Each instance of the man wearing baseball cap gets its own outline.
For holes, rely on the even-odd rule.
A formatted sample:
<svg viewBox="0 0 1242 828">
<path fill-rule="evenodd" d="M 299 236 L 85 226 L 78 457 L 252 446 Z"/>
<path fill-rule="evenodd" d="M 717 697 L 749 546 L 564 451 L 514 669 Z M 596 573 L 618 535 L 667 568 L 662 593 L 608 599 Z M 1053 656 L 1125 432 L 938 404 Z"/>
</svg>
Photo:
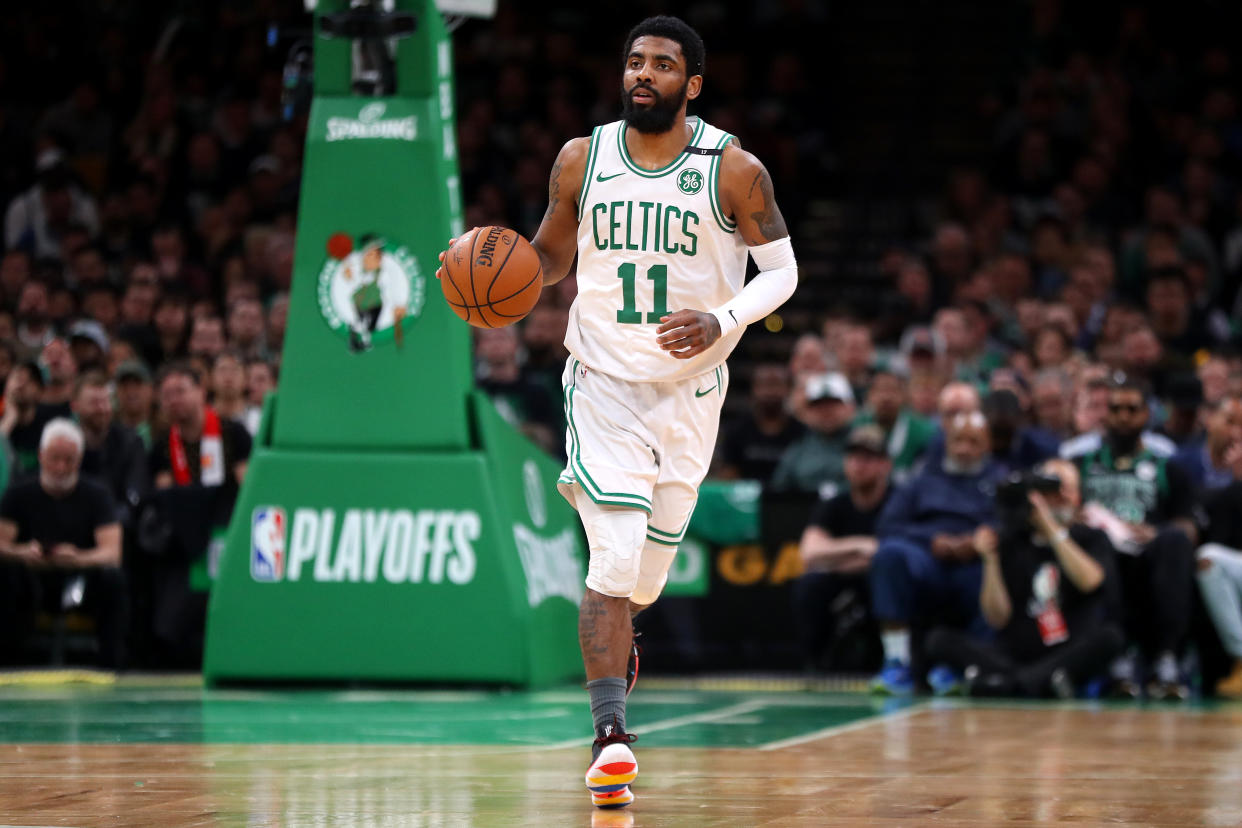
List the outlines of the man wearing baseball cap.
<svg viewBox="0 0 1242 828">
<path fill-rule="evenodd" d="M 831 653 L 831 640 L 841 641 L 861 623 L 867 631 L 868 644 L 878 645 L 878 634 L 869 610 L 870 603 L 867 571 L 878 546 L 874 528 L 891 492 L 889 477 L 893 467 L 883 430 L 874 423 L 853 426 L 846 441 L 844 471 L 848 489 L 815 505 L 799 544 L 805 572 L 794 584 L 793 596 L 796 626 L 808 667 L 836 669 Z M 869 665 L 849 664 L 849 668 L 858 669 Z"/>
<path fill-rule="evenodd" d="M 809 430 L 785 450 L 773 474 L 771 485 L 773 490 L 817 492 L 830 497 L 845 481 L 844 469 L 845 449 L 850 424 L 855 414 L 855 399 L 849 380 L 841 373 L 826 373 L 807 376 L 805 383 L 806 415 L 805 420 Z"/>
</svg>

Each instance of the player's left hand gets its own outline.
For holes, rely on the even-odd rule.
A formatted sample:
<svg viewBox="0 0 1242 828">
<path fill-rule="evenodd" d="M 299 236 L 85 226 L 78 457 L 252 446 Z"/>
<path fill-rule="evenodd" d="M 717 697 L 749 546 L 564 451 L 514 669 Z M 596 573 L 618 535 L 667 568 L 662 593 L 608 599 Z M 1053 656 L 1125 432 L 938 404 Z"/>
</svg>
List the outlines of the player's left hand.
<svg viewBox="0 0 1242 828">
<path fill-rule="evenodd" d="M 706 350 L 721 337 L 719 321 L 713 314 L 695 310 L 679 310 L 661 318 L 661 324 L 657 329 L 658 344 L 673 357 L 679 359 L 688 359 Z"/>
</svg>

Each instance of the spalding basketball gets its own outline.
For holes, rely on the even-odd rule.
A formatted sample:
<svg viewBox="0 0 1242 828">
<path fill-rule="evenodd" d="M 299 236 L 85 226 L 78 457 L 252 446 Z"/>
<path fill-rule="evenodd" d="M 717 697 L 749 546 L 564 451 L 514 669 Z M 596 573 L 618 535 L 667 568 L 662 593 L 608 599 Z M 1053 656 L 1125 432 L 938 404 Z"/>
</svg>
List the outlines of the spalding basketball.
<svg viewBox="0 0 1242 828">
<path fill-rule="evenodd" d="M 513 229 L 497 226 L 486 226 L 460 239 L 447 251 L 443 263 L 441 285 L 446 300 L 455 313 L 468 323 L 477 327 L 492 328 L 504 327 L 523 319 L 538 302 L 543 285 L 543 274 L 538 254 L 528 241 Z"/>
</svg>

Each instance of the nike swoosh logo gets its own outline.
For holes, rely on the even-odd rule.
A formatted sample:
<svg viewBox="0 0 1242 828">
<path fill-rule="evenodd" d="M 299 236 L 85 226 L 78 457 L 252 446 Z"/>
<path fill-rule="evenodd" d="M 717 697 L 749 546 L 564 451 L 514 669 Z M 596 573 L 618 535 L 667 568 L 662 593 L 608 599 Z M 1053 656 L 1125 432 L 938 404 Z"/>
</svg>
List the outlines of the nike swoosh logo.
<svg viewBox="0 0 1242 828">
<path fill-rule="evenodd" d="M 740 324 L 737 319 L 734 312 L 731 309 L 728 311 L 735 324 L 740 326 Z"/>
<path fill-rule="evenodd" d="M 597 175 L 597 181 L 601 183 L 615 178 L 625 174 L 623 170 L 623 172 L 607 176 L 601 173 Z"/>
<path fill-rule="evenodd" d="M 705 390 L 696 390 L 695 394 L 696 398 L 702 397 L 716 390 L 717 386 L 713 384 L 713 386 Z"/>
</svg>

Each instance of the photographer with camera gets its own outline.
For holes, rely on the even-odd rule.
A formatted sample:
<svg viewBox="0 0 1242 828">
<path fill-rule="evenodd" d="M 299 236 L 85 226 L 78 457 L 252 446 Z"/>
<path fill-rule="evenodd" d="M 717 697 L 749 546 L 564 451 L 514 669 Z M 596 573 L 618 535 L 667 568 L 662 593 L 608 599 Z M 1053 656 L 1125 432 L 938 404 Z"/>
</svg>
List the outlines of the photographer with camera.
<svg viewBox="0 0 1242 828">
<path fill-rule="evenodd" d="M 1111 622 L 1107 582 L 1113 578 L 1113 550 L 1105 533 L 1078 522 L 1079 476 L 1076 468 L 1065 460 L 1049 460 L 1034 473 L 1013 473 L 996 491 L 998 527 L 981 526 L 974 535 L 974 546 L 984 564 L 978 604 L 988 625 L 999 632 L 996 641 L 985 641 L 959 630 L 938 627 L 927 638 L 928 659 L 963 669 L 971 695 L 1074 696 L 1076 686 L 1094 675 L 1123 649 L 1124 640 L 1120 629 Z"/>
</svg>

